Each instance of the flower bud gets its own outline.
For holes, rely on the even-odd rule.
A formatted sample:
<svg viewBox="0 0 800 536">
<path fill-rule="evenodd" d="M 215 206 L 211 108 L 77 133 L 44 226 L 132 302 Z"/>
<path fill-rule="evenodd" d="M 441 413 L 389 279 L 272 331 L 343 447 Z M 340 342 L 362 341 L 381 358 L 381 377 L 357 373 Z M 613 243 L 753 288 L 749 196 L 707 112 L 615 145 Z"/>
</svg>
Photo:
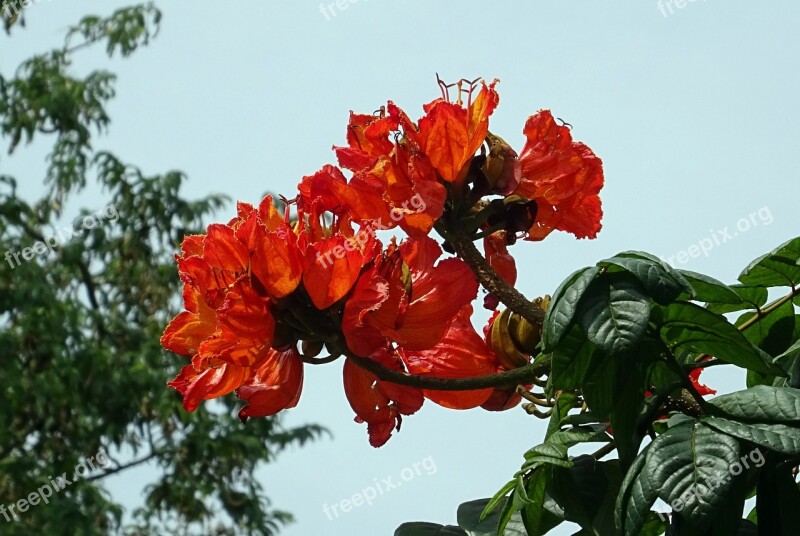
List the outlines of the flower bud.
<svg viewBox="0 0 800 536">
<path fill-rule="evenodd" d="M 542 330 L 541 326 L 533 325 L 523 318 L 518 315 L 513 315 L 509 320 L 510 332 L 513 341 L 520 350 L 528 354 L 534 354 L 536 347 L 541 340 Z M 533 301 L 534 306 L 545 312 L 550 304 L 550 295 L 538 298 Z"/>
<path fill-rule="evenodd" d="M 509 328 L 509 320 L 517 315 L 512 315 L 510 309 L 505 309 L 493 322 L 491 333 L 491 345 L 493 350 L 501 365 L 507 369 L 512 369 L 527 365 L 530 359 L 516 347 Z"/>
<path fill-rule="evenodd" d="M 482 169 L 489 183 L 491 192 L 501 195 L 509 195 L 516 189 L 521 178 L 521 168 L 517 154 L 511 146 L 501 138 L 487 131 L 486 141 L 490 150 Z"/>
</svg>

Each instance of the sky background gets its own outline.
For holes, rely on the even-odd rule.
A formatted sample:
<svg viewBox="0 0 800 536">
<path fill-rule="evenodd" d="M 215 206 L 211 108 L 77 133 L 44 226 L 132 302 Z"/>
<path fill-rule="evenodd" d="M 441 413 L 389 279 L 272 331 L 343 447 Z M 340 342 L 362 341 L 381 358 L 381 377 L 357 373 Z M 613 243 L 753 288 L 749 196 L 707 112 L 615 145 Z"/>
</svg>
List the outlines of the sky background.
<svg viewBox="0 0 800 536">
<path fill-rule="evenodd" d="M 604 227 L 597 241 L 576 241 L 569 235 L 553 235 L 544 242 L 513 247 L 520 271 L 519 289 L 530 297 L 551 293 L 570 272 L 623 250 L 638 249 L 673 258 L 674 265 L 732 282 L 749 260 L 797 235 L 799 109 L 798 30 L 800 3 L 788 1 L 700 0 L 660 11 L 656 0 L 543 2 L 495 1 L 490 2 L 361 0 L 321 11 L 320 2 L 300 0 L 193 2 L 156 2 L 165 14 L 161 35 L 131 58 L 107 60 L 100 49 L 81 51 L 74 67 L 79 72 L 105 67 L 118 74 L 117 96 L 110 106 L 111 129 L 94 143 L 153 174 L 178 169 L 188 173 L 186 192 L 194 198 L 217 192 L 254 203 L 268 190 L 293 195 L 298 180 L 335 159 L 330 146 L 343 144 L 349 110 L 370 113 L 390 98 L 416 119 L 423 104 L 440 96 L 434 79 L 499 78 L 500 103 L 489 128 L 520 150 L 524 119 L 544 107 L 573 125 L 573 137 L 588 144 L 604 160 L 606 185 L 603 191 Z M 333 437 L 287 453 L 258 473 L 275 507 L 294 512 L 298 521 L 283 532 L 286 536 L 317 534 L 391 534 L 399 523 L 416 519 L 454 524 L 458 503 L 492 495 L 521 465 L 523 452 L 541 441 L 546 424 L 516 409 L 500 414 L 475 410 L 455 413 L 428 402 L 419 413 L 404 420 L 402 431 L 380 449 L 369 447 L 365 426 L 356 424 L 341 385 L 341 363 L 308 369 L 300 405 L 284 414 L 287 426 L 316 422 L 331 429 Z M 67 27 L 88 13 L 106 14 L 128 3 L 115 0 L 41 0 L 27 10 L 28 29 L 16 28 L 12 37 L 0 37 L 0 71 L 7 77 L 23 59 L 60 44 Z M 29 200 L 41 192 L 46 145 L 33 145 L 2 161 L 2 172 L 15 175 Z M 156 469 L 145 468 L 108 480 L 109 491 L 129 508 L 135 507 Z M 322 509 L 389 477 L 403 485 L 330 521 Z M 741 378 L 714 367 L 703 379 L 723 392 L 743 387 Z M 699 258 L 677 257 L 706 238 L 731 236 Z M 108 202 L 101 191 L 89 187 L 71 206 L 101 207 Z M 416 462 L 421 474 L 402 482 Z M 231 206 L 215 218 L 226 222 L 233 213 Z"/>
</svg>

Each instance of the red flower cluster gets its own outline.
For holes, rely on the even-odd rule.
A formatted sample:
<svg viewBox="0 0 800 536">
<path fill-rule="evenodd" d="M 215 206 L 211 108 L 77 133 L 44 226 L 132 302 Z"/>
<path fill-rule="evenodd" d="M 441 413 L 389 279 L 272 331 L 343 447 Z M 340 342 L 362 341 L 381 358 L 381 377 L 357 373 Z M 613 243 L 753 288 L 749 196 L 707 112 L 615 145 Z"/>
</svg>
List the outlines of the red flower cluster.
<svg viewBox="0 0 800 536">
<path fill-rule="evenodd" d="M 448 408 L 508 409 L 520 401 L 512 390 L 488 389 L 460 392 L 420 390 L 383 381 L 359 366 L 356 357 L 370 359 L 389 369 L 419 376 L 462 378 L 492 374 L 504 369 L 490 342 L 478 335 L 470 319 L 479 285 L 471 269 L 459 257 L 442 258 L 443 250 L 429 235 L 434 226 L 451 226 L 468 219 L 477 223 L 466 231 L 484 234 L 488 263 L 512 285 L 517 271 L 507 247 L 520 237 L 539 241 L 554 229 L 592 238 L 600 228 L 599 190 L 603 181 L 601 163 L 584 144 L 572 142 L 568 127 L 556 125 L 549 111 L 530 117 L 524 130 L 527 140 L 521 157 L 488 130 L 488 121 L 499 100 L 494 84 L 483 84 L 473 101 L 470 86 L 468 101 L 450 102 L 446 94 L 424 107 L 425 114 L 416 124 L 391 101 L 378 115 L 350 114 L 346 147 L 334 147 L 341 167 L 328 166 L 300 181 L 298 196 L 279 210 L 268 195 L 258 207 L 239 202 L 237 216 L 226 224 L 209 225 L 206 235 L 186 236 L 177 259 L 185 308 L 167 327 L 161 341 L 165 348 L 192 359 L 168 385 L 182 394 L 185 408 L 191 412 L 203 401 L 234 392 L 248 404 L 239 412 L 241 418 L 271 415 L 297 404 L 302 390 L 304 362 L 312 363 L 324 345 L 332 355 L 350 356 L 344 363 L 344 389 L 359 422 L 367 422 L 371 445 L 380 447 L 400 425 L 402 416 L 415 413 L 426 398 Z M 383 246 L 375 232 L 399 227 L 409 238 Z"/>
</svg>

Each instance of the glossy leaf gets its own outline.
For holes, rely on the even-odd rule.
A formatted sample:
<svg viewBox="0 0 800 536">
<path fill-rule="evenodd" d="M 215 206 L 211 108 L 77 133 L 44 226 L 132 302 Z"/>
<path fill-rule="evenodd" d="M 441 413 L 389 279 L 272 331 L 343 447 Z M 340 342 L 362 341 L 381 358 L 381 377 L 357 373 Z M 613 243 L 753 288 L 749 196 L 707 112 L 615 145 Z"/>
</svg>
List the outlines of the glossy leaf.
<svg viewBox="0 0 800 536">
<path fill-rule="evenodd" d="M 551 374 L 554 387 L 560 389 L 575 389 L 581 386 L 590 371 L 594 368 L 594 364 L 600 357 L 597 347 L 593 342 L 589 341 L 583 329 L 577 325 L 573 325 L 567 335 L 553 353 Z"/>
<path fill-rule="evenodd" d="M 753 345 L 732 325 L 723 317 L 693 303 L 675 303 L 665 307 L 657 308 L 654 312 L 653 317 L 663 341 L 674 350 L 685 350 L 712 355 L 720 360 L 761 373 L 770 374 L 785 375 L 778 367 L 772 364 L 769 356 Z"/>
<path fill-rule="evenodd" d="M 693 289 L 689 281 L 684 276 L 681 270 L 675 269 L 667 262 L 655 255 L 642 251 L 629 250 L 616 255 L 616 257 L 639 259 L 647 260 L 658 265 L 666 271 L 671 278 L 675 279 L 682 288 L 684 292 L 691 294 Z"/>
<path fill-rule="evenodd" d="M 800 428 L 782 424 L 760 423 L 747 424 L 718 417 L 704 417 L 703 422 L 714 429 L 720 432 L 774 451 L 790 455 L 800 455 Z"/>
<path fill-rule="evenodd" d="M 627 355 L 635 351 L 643 337 L 648 325 L 651 304 L 636 283 L 623 279 L 609 281 L 603 281 L 593 286 L 586 295 L 580 311 L 580 322 L 590 341 L 606 354 L 616 356 Z"/>
<path fill-rule="evenodd" d="M 800 237 L 788 241 L 770 252 L 752 261 L 742 272 L 738 277 L 739 281 L 746 285 L 767 287 L 784 286 L 796 287 L 800 282 Z"/>
<path fill-rule="evenodd" d="M 618 531 L 625 536 L 638 535 L 640 529 L 644 524 L 650 513 L 650 508 L 658 496 L 658 491 L 647 477 L 643 477 L 647 459 L 647 454 L 652 444 L 646 447 L 644 451 L 637 456 L 623 479 L 615 506 L 615 525 Z"/>
<path fill-rule="evenodd" d="M 708 404 L 726 416 L 736 420 L 765 423 L 800 424 L 800 389 L 784 388 L 779 388 L 768 386 L 757 386 L 752 388 L 716 397 L 707 401 Z"/>
<path fill-rule="evenodd" d="M 625 535 L 638 534 L 656 495 L 680 512 L 680 516 L 699 529 L 708 525 L 724 502 L 731 485 L 729 470 L 732 465 L 739 461 L 739 444 L 735 439 L 718 433 L 698 422 L 693 422 L 672 427 L 653 441 L 644 453 L 637 458 L 626 476 L 617 505 L 617 525 Z"/>
<path fill-rule="evenodd" d="M 555 292 L 545 316 L 542 337 L 543 352 L 551 352 L 559 343 L 568 330 L 578 309 L 578 305 L 584 293 L 600 271 L 599 267 L 589 267 L 577 271 L 570 275 L 558 288 Z"/>
<path fill-rule="evenodd" d="M 521 517 L 528 536 L 542 536 L 564 521 L 564 511 L 547 492 L 548 484 L 551 472 L 546 470 L 538 470 L 527 481 L 525 487 L 530 504 L 526 505 L 521 512 Z"/>
<path fill-rule="evenodd" d="M 394 531 L 394 536 L 469 536 L 467 532 L 460 528 L 455 526 L 444 526 L 439 524 L 424 522 L 408 522 L 403 524 Z"/>
<path fill-rule="evenodd" d="M 691 291 L 691 287 L 685 288 L 680 281 L 671 275 L 661 261 L 657 262 L 642 258 L 620 256 L 600 261 L 599 266 L 608 268 L 617 267 L 622 269 L 633 275 L 652 298 L 658 303 L 667 304 L 676 299 L 682 292 Z"/>
<path fill-rule="evenodd" d="M 698 301 L 707 303 L 738 304 L 742 303 L 741 297 L 729 286 L 713 278 L 703 274 L 685 270 L 678 270 L 690 284 L 693 289 L 692 298 Z"/>
<path fill-rule="evenodd" d="M 463 503 L 458 507 L 457 516 L 457 522 L 460 527 L 464 529 L 469 536 L 496 536 L 498 529 L 499 514 L 495 515 L 491 515 L 481 520 L 481 514 L 486 507 L 489 501 L 488 499 L 481 499 Z M 505 527 L 504 536 L 525 536 L 526 532 L 519 513 L 515 513 L 509 522 Z"/>
</svg>

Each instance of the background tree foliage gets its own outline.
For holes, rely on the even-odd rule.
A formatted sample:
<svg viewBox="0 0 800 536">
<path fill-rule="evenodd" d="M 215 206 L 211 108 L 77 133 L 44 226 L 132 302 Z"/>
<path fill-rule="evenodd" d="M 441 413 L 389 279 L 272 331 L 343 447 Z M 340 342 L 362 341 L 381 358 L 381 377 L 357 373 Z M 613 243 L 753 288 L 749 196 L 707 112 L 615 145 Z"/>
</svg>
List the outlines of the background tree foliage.
<svg viewBox="0 0 800 536">
<path fill-rule="evenodd" d="M 48 483 L 48 477 L 72 472 L 77 464 L 105 447 L 113 459 L 111 466 L 75 482 L 52 498 L 50 504 L 34 506 L 12 523 L 0 516 L 1 534 L 103 534 L 121 530 L 128 534 L 273 534 L 292 516 L 272 508 L 253 472 L 263 462 L 269 462 L 285 447 L 317 438 L 323 429 L 313 425 L 287 429 L 276 419 L 253 419 L 244 428 L 234 416 L 235 402 L 226 398 L 216 405 L 190 413 L 182 410 L 179 395 L 165 388 L 165 379 L 174 376 L 184 362 L 159 348 L 159 338 L 165 324 L 179 310 L 179 282 L 173 256 L 185 234 L 201 231 L 205 219 L 228 200 L 218 194 L 194 201 L 182 197 L 183 174 L 176 171 L 150 176 L 111 153 L 93 151 L 91 138 L 110 126 L 105 106 L 114 95 L 115 75 L 102 70 L 78 77 L 70 69 L 72 57 L 85 47 L 104 46 L 110 56 L 128 56 L 156 35 L 160 22 L 160 12 L 150 5 L 120 9 L 109 17 L 86 17 L 68 31 L 64 47 L 31 57 L 13 73 L 0 73 L 0 132 L 9 157 L 24 143 L 51 143 L 45 180 L 46 192 L 36 201 L 17 196 L 17 179 L 0 172 L 0 251 L 18 252 L 56 234 L 67 224 L 61 218 L 91 181 L 99 182 L 118 218 L 111 217 L 58 245 L 53 251 L 17 265 L 4 259 L 0 274 L 0 409 L 0 504 L 9 505 Z M 103 489 L 103 478 L 148 462 L 158 464 L 163 474 L 147 488 L 143 504 L 133 514 L 133 520 L 123 520 L 123 507 Z M 8 32 L 21 30 L 23 3 L 7 0 L 0 3 L 0 15 Z M 105 208 L 87 206 L 71 226 L 80 230 L 82 218 Z"/>
</svg>

